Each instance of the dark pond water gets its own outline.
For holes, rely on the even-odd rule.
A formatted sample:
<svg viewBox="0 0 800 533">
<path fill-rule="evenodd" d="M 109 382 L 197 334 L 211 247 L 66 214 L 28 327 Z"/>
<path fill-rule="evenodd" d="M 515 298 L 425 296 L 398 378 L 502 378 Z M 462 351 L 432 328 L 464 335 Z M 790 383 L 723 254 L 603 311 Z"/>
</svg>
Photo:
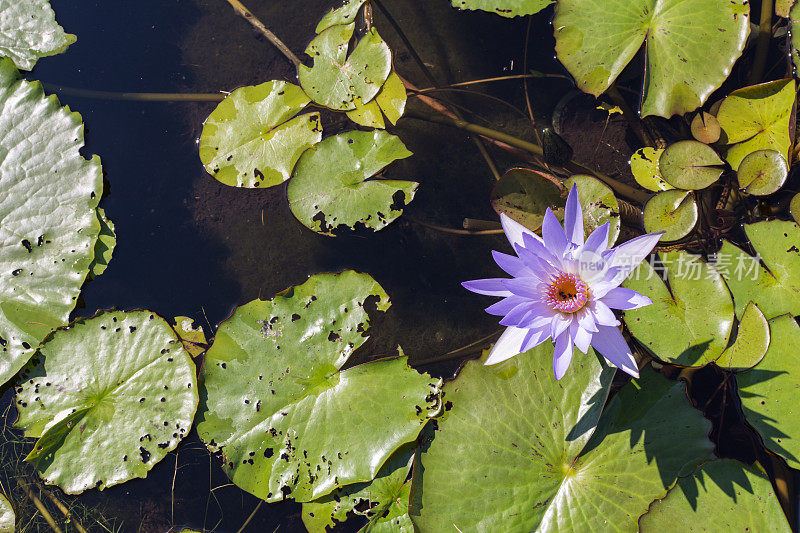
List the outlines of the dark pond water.
<svg viewBox="0 0 800 533">
<path fill-rule="evenodd" d="M 409 217 L 458 229 L 463 218 L 496 219 L 487 201 L 494 180 L 471 140 L 460 132 L 406 120 L 395 131 L 417 155 L 392 168 L 388 174 L 418 180 L 422 186 L 406 217 L 378 234 L 326 238 L 306 230 L 290 214 L 283 187 L 254 191 L 224 187 L 204 172 L 197 155 L 196 137 L 213 104 L 136 102 L 84 97 L 50 88 L 69 106 L 83 115 L 87 133 L 86 155 L 100 154 L 108 183 L 102 206 L 116 225 L 119 243 L 107 273 L 85 287 L 76 316 L 90 315 L 100 308 L 149 308 L 167 317 L 189 315 L 211 332 L 236 306 L 302 282 L 312 273 L 350 268 L 370 273 L 387 289 L 395 305 L 383 321 L 374 327 L 372 339 L 355 357 L 360 361 L 390 353 L 401 344 L 413 361 L 425 360 L 480 339 L 498 329 L 493 319 L 481 311 L 486 302 L 461 290 L 460 281 L 493 274 L 487 250 L 507 247 L 501 236 L 476 237 L 445 234 L 410 221 Z M 272 79 L 295 80 L 291 66 L 222 0 L 159 0 L 123 1 L 51 0 L 61 25 L 79 38 L 66 54 L 44 59 L 28 77 L 56 86 L 107 91 L 142 92 L 217 92 Z M 173 525 L 220 531 L 237 531 L 260 502 L 231 484 L 194 433 L 143 479 L 72 499 L 53 489 L 53 494 L 69 505 L 88 509 L 83 525 L 92 530 L 165 531 Z M 521 73 L 526 21 L 509 22 L 491 15 L 458 13 L 445 1 L 385 0 L 390 9 L 441 83 Z M 295 51 L 302 52 L 319 18 L 333 5 L 330 0 L 248 0 L 247 5 Z M 530 137 L 530 124 L 522 115 L 484 99 L 458 93 L 458 103 L 476 112 L 473 118 Z M 262 504 L 245 531 L 301 531 L 299 504 Z M 376 26 L 395 52 L 395 68 L 420 86 L 428 84 L 391 26 L 376 13 Z M 536 49 L 552 50 L 545 18 L 532 31 L 530 66 L 553 70 L 552 57 L 536 57 Z M 546 115 L 564 88 L 551 84 L 534 93 L 537 111 Z M 493 85 L 492 93 L 524 108 L 519 82 Z M 442 376 L 452 375 L 458 361 L 419 367 Z M 31 473 L 23 463 L 5 467 L 5 480 Z M 327 117 L 327 133 L 351 127 L 336 117 Z M 501 170 L 516 163 L 497 155 Z"/>
</svg>

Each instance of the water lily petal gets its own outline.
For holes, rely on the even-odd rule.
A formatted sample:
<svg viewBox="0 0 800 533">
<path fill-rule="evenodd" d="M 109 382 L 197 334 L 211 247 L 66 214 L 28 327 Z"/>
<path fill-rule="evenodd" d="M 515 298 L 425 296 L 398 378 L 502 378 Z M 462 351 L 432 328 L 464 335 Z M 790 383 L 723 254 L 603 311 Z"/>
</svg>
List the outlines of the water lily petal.
<svg viewBox="0 0 800 533">
<path fill-rule="evenodd" d="M 554 273 L 556 269 L 554 265 L 560 266 L 560 261 L 542 247 L 541 249 L 547 253 L 550 257 L 544 257 L 533 247 L 524 247 L 516 244 L 515 251 L 521 260 L 538 276 L 543 279 Z"/>
<path fill-rule="evenodd" d="M 593 231 L 586 240 L 583 246 L 583 250 L 598 254 L 606 251 L 608 247 L 608 241 L 610 230 L 610 222 L 605 222 Z"/>
<path fill-rule="evenodd" d="M 500 268 L 513 277 L 528 276 L 534 275 L 530 268 L 526 266 L 524 262 L 518 257 L 497 251 L 492 251 L 492 255 L 495 261 Z"/>
<path fill-rule="evenodd" d="M 490 279 L 482 279 L 463 282 L 462 286 L 468 290 L 480 294 L 492 296 L 506 297 L 512 295 L 511 291 L 502 283 L 509 280 L 502 278 L 492 278 Z"/>
<path fill-rule="evenodd" d="M 502 286 L 508 291 L 516 295 L 525 297 L 526 298 L 540 300 L 542 293 L 539 287 L 541 281 L 537 278 L 529 277 L 531 278 L 524 278 L 502 279 Z"/>
<path fill-rule="evenodd" d="M 533 314 L 533 303 L 529 300 L 528 300 L 512 309 L 499 323 L 504 326 L 509 326 L 524 327 L 526 322 L 528 322 L 528 318 Z"/>
<path fill-rule="evenodd" d="M 553 363 L 555 377 L 558 381 L 564 376 L 571 362 L 573 350 L 573 341 L 568 333 L 564 333 L 555 340 L 555 349 Z"/>
<path fill-rule="evenodd" d="M 594 320 L 598 327 L 603 326 L 608 326 L 612 327 L 616 326 L 620 323 L 611 309 L 600 300 L 591 300 L 585 307 L 593 314 Z"/>
<path fill-rule="evenodd" d="M 543 222 L 542 229 L 542 234 L 546 249 L 558 257 L 562 257 L 569 244 L 565 233 L 551 209 L 547 208 Z"/>
<path fill-rule="evenodd" d="M 635 238 L 612 249 L 603 254 L 611 266 L 619 269 L 617 274 L 624 280 L 632 270 L 638 266 L 644 258 L 648 256 L 657 244 L 664 232 L 657 232 L 648 234 Z"/>
<path fill-rule="evenodd" d="M 612 364 L 635 378 L 639 378 L 638 367 L 631 351 L 624 338 L 618 328 L 612 327 L 600 326 L 598 332 L 593 335 L 591 345 L 606 359 Z"/>
<path fill-rule="evenodd" d="M 617 287 L 610 290 L 607 294 L 602 297 L 602 302 L 610 308 L 624 310 L 636 309 L 653 303 L 651 299 L 633 290 L 621 287 Z"/>
<path fill-rule="evenodd" d="M 528 329 L 528 332 L 523 340 L 522 351 L 523 353 L 537 346 L 549 338 L 549 322 L 543 326 Z"/>
<path fill-rule="evenodd" d="M 577 187 L 574 183 L 571 189 L 570 189 L 566 203 L 564 222 L 564 231 L 567 240 L 574 244 L 580 245 L 584 244 L 584 232 L 583 215 L 578 193 Z"/>
<path fill-rule="evenodd" d="M 575 346 L 584 354 L 586 354 L 590 346 L 593 335 L 582 327 L 576 322 L 573 322 L 570 326 L 570 335 L 572 338 Z"/>
<path fill-rule="evenodd" d="M 588 332 L 597 332 L 597 327 L 594 315 L 590 310 L 585 307 L 576 313 L 577 324 L 582 328 Z"/>
<path fill-rule="evenodd" d="M 502 226 L 505 234 L 513 249 L 516 244 L 523 245 L 523 235 L 528 235 L 538 240 L 542 240 L 537 235 L 527 228 L 504 214 L 501 214 L 500 217 Z"/>
<path fill-rule="evenodd" d="M 517 306 L 529 300 L 519 296 L 513 295 L 508 297 L 507 297 L 502 300 L 491 305 L 484 310 L 488 313 L 497 316 L 504 316 Z"/>
<path fill-rule="evenodd" d="M 569 326 L 572 322 L 572 316 L 566 316 L 561 313 L 557 313 L 552 317 L 551 326 L 551 337 L 555 339 L 560 336 L 563 332 L 567 330 Z"/>
<path fill-rule="evenodd" d="M 508 327 L 503 333 L 492 348 L 484 364 L 491 365 L 499 363 L 513 357 L 521 352 L 522 344 L 528 330 L 514 327 Z"/>
</svg>

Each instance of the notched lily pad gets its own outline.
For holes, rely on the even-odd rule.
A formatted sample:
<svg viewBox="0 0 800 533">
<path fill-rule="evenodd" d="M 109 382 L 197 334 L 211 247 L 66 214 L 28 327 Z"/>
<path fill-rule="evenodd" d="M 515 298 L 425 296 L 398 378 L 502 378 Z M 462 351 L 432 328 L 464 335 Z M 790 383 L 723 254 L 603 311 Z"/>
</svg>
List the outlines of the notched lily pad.
<svg viewBox="0 0 800 533">
<path fill-rule="evenodd" d="M 173 318 L 174 322 L 173 328 L 178 335 L 184 347 L 193 358 L 196 357 L 205 351 L 207 347 L 207 340 L 202 326 L 195 326 L 193 318 L 182 316 Z"/>
<path fill-rule="evenodd" d="M 102 274 L 106 269 L 113 255 L 117 240 L 114 223 L 106 217 L 105 212 L 102 208 L 97 208 L 97 214 L 101 229 L 95 247 L 94 259 L 90 267 L 89 279 L 93 279 Z"/>
<path fill-rule="evenodd" d="M 327 138 L 303 154 L 288 185 L 287 194 L 292 213 L 305 226 L 323 235 L 334 236 L 339 227 L 354 228 L 361 226 L 378 231 L 400 216 L 405 205 L 413 199 L 419 183 L 410 181 L 379 179 L 371 179 L 382 169 L 394 161 L 412 155 L 399 138 L 384 131 L 377 130 L 372 132 L 347 132 Z"/>
<path fill-rule="evenodd" d="M 631 171 L 637 183 L 646 189 L 657 192 L 674 188 L 664 180 L 659 169 L 659 159 L 664 150 L 663 148 L 644 147 L 637 150 L 632 156 L 630 160 Z"/>
<path fill-rule="evenodd" d="M 31 70 L 40 57 L 56 55 L 65 51 L 76 39 L 75 35 L 65 33 L 63 29 L 55 20 L 55 14 L 47 0 L 0 0 L 0 57 L 9 57 L 19 69 Z"/>
<path fill-rule="evenodd" d="M 698 208 L 692 192 L 677 189 L 660 192 L 649 200 L 645 206 L 643 218 L 645 230 L 649 232 L 666 231 L 660 240 L 667 241 L 673 241 L 683 238 L 691 232 L 697 223 L 698 219 Z"/>
<path fill-rule="evenodd" d="M 746 193 L 758 196 L 765 196 L 778 191 L 786 181 L 788 174 L 788 164 L 782 155 L 775 150 L 767 149 L 765 150 L 757 150 L 745 156 L 738 168 L 737 172 L 739 187 Z"/>
<path fill-rule="evenodd" d="M 504 214 L 531 230 L 536 231 L 540 229 L 547 208 L 551 208 L 559 217 L 563 217 L 565 201 L 563 197 L 563 188 L 555 178 L 541 172 L 525 168 L 514 168 L 505 173 L 495 185 L 491 195 L 491 205 L 498 214 Z"/>
<path fill-rule="evenodd" d="M 226 185 L 250 188 L 267 187 L 281 183 L 289 178 L 296 163 L 303 151 L 320 141 L 322 133 L 319 113 L 312 113 L 296 116 L 310 101 L 303 91 L 295 85 L 279 81 L 271 81 L 255 86 L 249 86 L 236 89 L 221 102 L 205 121 L 199 144 L 199 153 L 206 170 L 218 180 Z"/>
<path fill-rule="evenodd" d="M 46 483 L 56 484 L 69 494 L 76 494 L 90 488 L 106 488 L 137 477 L 142 477 L 169 452 L 174 449 L 191 428 L 198 401 L 195 367 L 173 330 L 166 321 L 149 311 L 113 311 L 99 313 L 91 318 L 78 320 L 66 328 L 57 331 L 43 343 L 38 354 L 23 371 L 23 378 L 15 401 L 19 416 L 14 426 L 24 429 L 25 436 L 39 438 L 27 460 L 33 463 Z"/>
<path fill-rule="evenodd" d="M 777 151 L 788 161 L 790 148 L 794 137 L 795 119 L 795 83 L 793 79 L 783 79 L 735 90 L 724 99 L 719 108 L 717 116 L 728 145 L 726 159 L 732 168 L 736 169 L 747 155 L 758 150 L 769 149 Z"/>
<path fill-rule="evenodd" d="M 720 139 L 721 133 L 721 127 L 716 117 L 708 112 L 703 111 L 697 113 L 693 119 L 690 126 L 692 135 L 696 140 L 705 144 L 711 144 L 715 143 Z"/>
<path fill-rule="evenodd" d="M 721 355 L 717 361 L 719 366 L 732 370 L 748 369 L 756 366 L 764 357 L 770 344 L 770 331 L 767 319 L 755 303 L 749 302 L 745 308 L 738 326 L 738 332 L 735 340 Z"/>
<path fill-rule="evenodd" d="M 237 486 L 269 502 L 290 498 L 303 502 L 317 499 L 345 485 L 371 481 L 384 463 L 400 446 L 415 439 L 428 419 L 439 411 L 440 381 L 409 368 L 404 357 L 384 359 L 342 370 L 352 353 L 366 341 L 372 314 L 389 308 L 389 297 L 369 275 L 346 271 L 336 274 L 319 274 L 267 301 L 257 300 L 240 307 L 220 326 L 205 359 L 203 388 L 204 404 L 199 415 L 198 433 L 212 451 L 222 451 L 225 471 Z"/>
<path fill-rule="evenodd" d="M 687 140 L 677 142 L 667 147 L 660 157 L 659 162 L 659 168 L 664 180 L 674 187 L 681 189 L 691 190 L 704 189 L 718 180 L 722 173 L 724 163 L 713 149 L 707 145 L 697 141 Z"/>
<path fill-rule="evenodd" d="M 335 110 L 344 111 L 356 109 L 358 105 L 370 102 L 378 93 L 391 72 L 391 52 L 374 27 L 361 38 L 352 53 L 348 57 L 348 46 L 354 30 L 354 24 L 331 26 L 320 33 L 309 45 L 305 52 L 315 61 L 311 68 L 301 64 L 298 72 L 301 85 L 306 94 L 316 103 Z"/>
<path fill-rule="evenodd" d="M 453 7 L 464 10 L 481 10 L 495 13 L 504 17 L 511 18 L 518 16 L 532 15 L 542 10 L 556 1 L 554 0 L 451 0 Z"/>
<path fill-rule="evenodd" d="M 610 222 L 609 237 L 609 246 L 613 245 L 619 236 L 620 228 L 620 219 L 619 204 L 611 188 L 593 176 L 585 175 L 575 175 L 564 181 L 563 185 L 568 191 L 574 184 L 577 188 L 582 209 L 585 229 L 587 235 L 606 222 Z"/>
<path fill-rule="evenodd" d="M 583 0 L 558 0 L 552 25 L 555 31 L 557 57 L 574 77 L 579 88 L 596 96 L 605 91 L 644 45 L 646 74 L 644 78 L 641 112 L 642 116 L 654 115 L 666 117 L 691 111 L 703 104 L 708 97 L 727 77 L 744 47 L 749 31 L 749 8 L 747 0 L 665 0 L 655 3 L 651 0 L 605 0 L 601 2 L 587 2 Z"/>
<path fill-rule="evenodd" d="M 353 23 L 359 11 L 367 0 L 343 0 L 340 6 L 333 9 L 324 15 L 318 24 L 315 31 L 318 34 L 332 26 L 339 25 L 344 25 Z"/>
<path fill-rule="evenodd" d="M 66 324 L 79 296 L 80 289 L 93 267 L 97 269 L 96 257 L 102 217 L 97 210 L 103 187 L 101 166 L 98 156 L 86 161 L 79 152 L 84 146 L 83 124 L 80 115 L 60 105 L 55 96 L 45 96 L 40 85 L 22 80 L 12 62 L 8 58 L 0 60 L 0 152 L 3 158 L 0 176 L 0 265 L 0 384 L 6 382 L 26 363 L 41 340 L 54 328 Z"/>
<path fill-rule="evenodd" d="M 375 98 L 375 101 L 388 119 L 392 124 L 396 124 L 399 119 L 403 116 L 407 100 L 407 93 L 404 83 L 396 72 L 392 71 L 378 94 Z"/>
<path fill-rule="evenodd" d="M 665 283 L 660 274 L 647 262 L 642 262 L 622 285 L 652 299 L 652 304 L 639 309 L 624 311 L 624 320 L 632 335 L 657 358 L 670 363 L 687 366 L 700 366 L 716 360 L 727 346 L 734 320 L 733 303 L 729 292 L 718 270 L 712 265 L 701 260 L 699 256 L 680 251 L 660 253 L 662 268 L 669 285 Z"/>
</svg>

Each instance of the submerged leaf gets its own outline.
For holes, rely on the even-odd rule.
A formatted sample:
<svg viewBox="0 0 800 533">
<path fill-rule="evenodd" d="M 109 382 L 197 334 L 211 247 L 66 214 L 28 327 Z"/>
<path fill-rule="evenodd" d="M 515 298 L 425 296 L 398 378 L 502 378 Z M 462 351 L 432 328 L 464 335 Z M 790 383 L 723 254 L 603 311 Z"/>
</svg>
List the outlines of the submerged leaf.
<svg viewBox="0 0 800 533">
<path fill-rule="evenodd" d="M 99 312 L 92 318 L 78 320 L 67 328 L 56 331 L 43 345 L 31 365 L 25 369 L 16 401 L 19 417 L 15 425 L 24 429 L 26 436 L 40 438 L 29 458 L 46 482 L 56 484 L 69 494 L 79 493 L 90 488 L 106 488 L 137 477 L 142 477 L 170 451 L 174 449 L 191 428 L 198 401 L 195 367 L 168 322 L 148 311 L 114 312 Z"/>
<path fill-rule="evenodd" d="M 692 476 L 682 479 L 672 488 L 664 499 L 655 501 L 647 512 L 639 521 L 640 529 L 643 533 L 671 531 L 692 532 L 724 531 L 783 532 L 789 533 L 791 530 L 769 479 L 762 469 L 745 465 L 737 461 L 722 459 L 703 464 Z"/>
<path fill-rule="evenodd" d="M 672 186 L 681 189 L 693 190 L 704 189 L 718 180 L 723 170 L 720 166 L 725 164 L 711 147 L 698 141 L 690 140 L 677 142 L 667 147 L 660 157 L 659 162 L 659 168 L 664 180 Z"/>
<path fill-rule="evenodd" d="M 770 344 L 770 331 L 767 319 L 755 303 L 750 302 L 745 308 L 738 326 L 738 333 L 735 340 L 722 354 L 717 361 L 718 366 L 732 370 L 748 369 L 756 366 L 764 357 Z"/>
<path fill-rule="evenodd" d="M 726 159 L 732 168 L 736 169 L 747 155 L 758 150 L 769 149 L 777 151 L 788 161 L 795 125 L 795 83 L 793 79 L 783 79 L 744 88 L 733 91 L 720 105 L 717 116 L 728 145 Z"/>
<path fill-rule="evenodd" d="M 693 230 L 698 220 L 698 209 L 697 204 L 691 191 L 675 189 L 661 192 L 650 199 L 645 205 L 643 216 L 645 231 L 649 232 L 666 231 L 661 240 L 666 241 L 673 241 L 683 238 Z"/>
<path fill-rule="evenodd" d="M 287 194 L 292 212 L 303 225 L 319 233 L 331 236 L 340 226 L 354 228 L 357 224 L 378 231 L 400 216 L 405 205 L 413 199 L 418 183 L 410 181 L 379 179 L 370 179 L 382 169 L 394 161 L 411 155 L 399 138 L 384 131 L 377 130 L 372 132 L 348 132 L 327 138 L 303 154 L 288 185 Z"/>
<path fill-rule="evenodd" d="M 510 18 L 518 16 L 532 15 L 537 13 L 556 1 L 554 0 L 451 0 L 453 7 L 465 10 L 481 10 L 495 13 L 504 17 Z"/>
<path fill-rule="evenodd" d="M 305 53 L 314 59 L 313 67 L 300 65 L 298 73 L 302 88 L 314 102 L 335 110 L 345 111 L 356 109 L 358 105 L 368 103 L 377 95 L 391 71 L 391 51 L 373 27 L 359 42 L 348 57 L 348 44 L 353 34 L 354 24 L 330 26 L 311 41 Z"/>
<path fill-rule="evenodd" d="M 212 451 L 222 451 L 225 471 L 237 486 L 269 502 L 290 498 L 300 501 L 315 500 L 342 486 L 372 480 L 386 460 L 403 444 L 414 440 L 429 417 L 438 412 L 440 382 L 408 367 L 405 356 L 385 359 L 342 370 L 352 353 L 364 343 L 371 318 L 368 310 L 384 311 L 390 306 L 387 294 L 369 275 L 346 271 L 336 274 L 319 274 L 268 301 L 256 300 L 238 308 L 231 317 L 220 325 L 204 364 L 204 406 L 199 416 L 198 433 Z"/>
<path fill-rule="evenodd" d="M 706 437 L 711 425 L 687 402 L 684 384 L 671 382 L 651 370 L 644 370 L 640 379 L 624 387 L 600 416 L 612 375 L 609 367 L 602 367 L 592 352 L 573 361 L 570 373 L 558 382 L 552 378 L 551 360 L 552 348 L 544 344 L 513 360 L 514 365 L 505 371 L 468 361 L 456 380 L 445 385 L 445 397 L 453 403 L 428 449 L 423 448 L 414 466 L 410 514 L 419 531 L 600 531 L 612 524 L 615 530 L 636 531 L 636 519 L 645 512 L 653 499 L 663 496 L 679 475 L 687 475 L 695 465 L 711 456 L 712 444 Z"/>
<path fill-rule="evenodd" d="M 9 57 L 19 69 L 31 70 L 39 58 L 58 54 L 64 52 L 76 39 L 75 35 L 65 33 L 63 29 L 55 20 L 55 14 L 47 0 L 0 0 L 0 57 Z"/>
<path fill-rule="evenodd" d="M 0 64 L 0 152 L 2 156 L 0 213 L 0 385 L 10 379 L 28 360 L 39 343 L 53 328 L 66 324 L 78 298 L 79 292 L 95 260 L 101 226 L 97 209 L 102 192 L 102 171 L 99 158 L 84 159 L 79 152 L 84 145 L 83 126 L 80 115 L 60 106 L 57 98 L 45 96 L 39 84 L 23 81 L 9 59 L 1 59 Z"/>
<path fill-rule="evenodd" d="M 704 103 L 710 94 L 723 83 L 744 47 L 749 31 L 749 8 L 747 0 L 697 0 L 690 2 L 683 0 L 605 0 L 601 2 L 588 2 L 581 0 L 558 0 L 552 25 L 555 31 L 557 57 L 574 77 L 579 88 L 596 96 L 605 91 L 644 45 L 646 70 L 644 81 L 641 114 L 667 117 L 692 111 Z"/>
<path fill-rule="evenodd" d="M 296 116 L 310 101 L 299 87 L 280 81 L 271 81 L 255 86 L 249 86 L 236 89 L 221 102 L 205 121 L 199 144 L 199 153 L 206 170 L 225 185 L 252 188 L 273 186 L 289 179 L 293 168 L 303 151 L 320 141 L 322 133 L 318 112 Z"/>
<path fill-rule="evenodd" d="M 551 208 L 562 219 L 565 201 L 562 197 L 562 188 L 556 179 L 542 172 L 524 168 L 514 168 L 505 173 L 495 185 L 491 195 L 491 205 L 498 214 L 504 214 L 531 230 L 536 232 L 540 229 L 547 208 Z"/>
<path fill-rule="evenodd" d="M 660 253 L 669 287 L 649 263 L 643 261 L 622 285 L 650 298 L 654 303 L 642 308 L 624 312 L 624 320 L 631 333 L 645 348 L 662 361 L 685 366 L 700 366 L 716 360 L 727 346 L 734 319 L 733 304 L 730 294 L 720 274 L 714 266 L 703 261 L 697 256 L 680 251 Z"/>
</svg>

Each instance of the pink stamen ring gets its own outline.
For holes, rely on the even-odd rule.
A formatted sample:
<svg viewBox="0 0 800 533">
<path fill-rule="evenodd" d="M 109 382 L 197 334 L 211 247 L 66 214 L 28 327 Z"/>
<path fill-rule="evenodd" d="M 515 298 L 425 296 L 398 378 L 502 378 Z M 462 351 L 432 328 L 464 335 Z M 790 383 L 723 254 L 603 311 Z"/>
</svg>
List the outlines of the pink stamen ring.
<svg viewBox="0 0 800 533">
<path fill-rule="evenodd" d="M 545 298 L 546 303 L 554 309 L 564 313 L 573 313 L 579 311 L 586 304 L 589 299 L 589 288 L 580 277 L 568 273 L 562 272 L 551 277 L 547 287 Z"/>
</svg>

